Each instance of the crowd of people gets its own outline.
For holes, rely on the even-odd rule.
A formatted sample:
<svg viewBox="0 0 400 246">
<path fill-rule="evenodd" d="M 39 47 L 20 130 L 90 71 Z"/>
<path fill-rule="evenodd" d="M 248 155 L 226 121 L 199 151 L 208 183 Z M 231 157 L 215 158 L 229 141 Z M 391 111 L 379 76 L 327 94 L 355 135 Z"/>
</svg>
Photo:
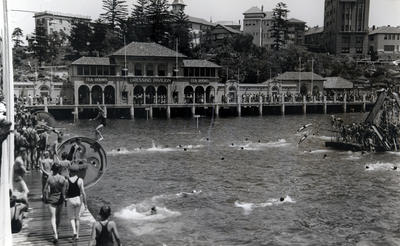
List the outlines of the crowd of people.
<svg viewBox="0 0 400 246">
<path fill-rule="evenodd" d="M 50 222 L 53 232 L 53 242 L 57 244 L 59 237 L 58 229 L 61 221 L 61 211 L 66 207 L 68 219 L 71 225 L 73 242 L 79 240 L 80 218 L 82 211 L 81 206 L 87 207 L 84 179 L 81 174 L 83 169 L 87 168 L 81 158 L 82 146 L 78 141 L 72 145 L 70 151 L 61 153 L 61 159 L 56 151 L 63 141 L 63 134 L 61 130 L 54 127 L 44 117 L 32 112 L 25 107 L 26 102 L 17 98 L 15 102 L 15 124 L 14 128 L 15 158 L 12 175 L 12 187 L 10 191 L 10 207 L 12 232 L 17 233 L 21 231 L 24 217 L 30 210 L 29 195 L 30 191 L 25 181 L 27 173 L 41 173 L 42 201 L 47 204 L 50 215 Z M 114 241 L 121 246 L 118 232 L 115 223 L 109 220 L 112 210 L 108 207 L 102 207 L 100 211 L 100 219 L 93 224 L 91 239 L 89 245 L 113 245 Z M 2 96 L 0 94 L 0 111 L 1 141 L 5 140 L 9 134 L 11 124 L 5 120 L 6 111 Z M 105 117 L 99 109 L 99 115 Z M 102 137 L 98 128 L 97 133 Z M 52 143 L 51 139 L 55 139 Z"/>
<path fill-rule="evenodd" d="M 14 100 L 17 101 L 21 102 L 25 105 L 31 105 L 29 106 L 36 105 L 41 105 L 45 104 L 45 100 L 48 105 L 60 105 L 64 104 L 64 99 L 60 96 L 55 97 L 47 96 L 43 96 L 45 95 L 39 96 L 40 95 L 33 96 L 29 94 L 28 96 L 22 96 L 20 95 L 19 97 L 15 96 Z"/>
</svg>

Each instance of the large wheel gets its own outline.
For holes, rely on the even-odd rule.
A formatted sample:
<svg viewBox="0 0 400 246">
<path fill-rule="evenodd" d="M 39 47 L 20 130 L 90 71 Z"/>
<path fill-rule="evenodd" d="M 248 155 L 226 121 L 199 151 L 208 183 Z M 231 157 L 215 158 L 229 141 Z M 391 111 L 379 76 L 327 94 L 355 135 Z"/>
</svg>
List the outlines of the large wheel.
<svg viewBox="0 0 400 246">
<path fill-rule="evenodd" d="M 61 156 L 62 153 L 66 152 L 67 154 L 71 152 L 71 148 L 76 148 L 73 146 L 79 146 L 79 149 L 76 153 L 73 158 L 74 163 L 80 166 L 80 170 L 78 176 L 83 179 L 86 188 L 94 187 L 103 176 L 107 168 L 107 160 L 106 153 L 102 146 L 99 143 L 92 139 L 83 137 L 75 137 L 65 141 L 58 147 L 57 151 L 57 155 Z"/>
</svg>

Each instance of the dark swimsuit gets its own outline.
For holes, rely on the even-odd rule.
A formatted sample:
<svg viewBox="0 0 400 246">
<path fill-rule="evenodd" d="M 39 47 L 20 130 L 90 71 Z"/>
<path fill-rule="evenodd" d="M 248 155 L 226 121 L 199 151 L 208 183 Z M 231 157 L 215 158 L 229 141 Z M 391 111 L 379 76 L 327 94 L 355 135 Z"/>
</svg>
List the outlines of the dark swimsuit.
<svg viewBox="0 0 400 246">
<path fill-rule="evenodd" d="M 99 223 L 101 226 L 101 231 L 100 233 L 96 235 L 96 246 L 112 246 L 114 245 L 112 232 L 110 232 L 107 230 L 108 222 L 104 225 L 100 222 Z"/>
</svg>

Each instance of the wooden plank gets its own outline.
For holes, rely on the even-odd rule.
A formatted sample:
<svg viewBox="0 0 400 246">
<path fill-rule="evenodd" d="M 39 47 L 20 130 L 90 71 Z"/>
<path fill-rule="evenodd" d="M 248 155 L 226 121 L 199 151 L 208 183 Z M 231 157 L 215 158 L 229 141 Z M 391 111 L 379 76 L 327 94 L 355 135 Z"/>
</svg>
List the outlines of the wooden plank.
<svg viewBox="0 0 400 246">
<path fill-rule="evenodd" d="M 23 223 L 24 225 L 21 232 L 13 235 L 13 245 L 18 246 L 55 245 L 52 243 L 53 237 L 53 233 L 50 222 L 50 214 L 47 205 L 41 201 L 41 177 L 39 171 L 32 171 L 26 175 L 25 180 L 30 191 L 29 196 L 29 202 L 30 208 Z M 92 222 L 95 220 L 88 210 L 85 210 L 81 216 L 79 237 L 79 240 L 75 242 L 72 241 L 72 228 L 68 219 L 66 207 L 64 207 L 61 214 L 61 222 L 58 229 L 59 239 L 57 245 L 88 245 L 90 237 Z"/>
</svg>

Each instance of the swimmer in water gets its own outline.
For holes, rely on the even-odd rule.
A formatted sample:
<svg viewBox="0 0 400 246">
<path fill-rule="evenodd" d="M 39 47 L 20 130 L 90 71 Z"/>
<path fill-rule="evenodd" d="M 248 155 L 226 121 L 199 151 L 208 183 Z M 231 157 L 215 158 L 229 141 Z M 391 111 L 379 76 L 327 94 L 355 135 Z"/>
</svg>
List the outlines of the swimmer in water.
<svg viewBox="0 0 400 246">
<path fill-rule="evenodd" d="M 285 200 L 282 196 L 280 199 L 281 203 L 282 202 Z"/>
<path fill-rule="evenodd" d="M 241 147 L 241 150 L 244 150 L 244 147 Z"/>
<path fill-rule="evenodd" d="M 223 158 L 222 156 L 221 160 L 225 160 L 224 156 Z"/>
<path fill-rule="evenodd" d="M 325 159 L 329 156 L 327 154 L 324 154 L 323 159 Z"/>
<path fill-rule="evenodd" d="M 298 144 L 300 144 L 305 141 L 308 137 L 308 134 L 304 134 L 304 136 L 299 140 Z"/>
<path fill-rule="evenodd" d="M 312 126 L 311 122 L 310 124 L 308 124 L 304 125 L 297 130 L 297 132 L 301 132 L 308 128 Z"/>
<path fill-rule="evenodd" d="M 258 143 L 261 143 L 261 140 L 258 140 Z"/>
<path fill-rule="evenodd" d="M 155 206 L 154 206 L 151 208 L 150 215 L 156 215 L 157 214 L 157 210 Z"/>
<path fill-rule="evenodd" d="M 187 148 L 184 148 L 184 151 L 187 151 Z"/>
<path fill-rule="evenodd" d="M 369 169 L 369 166 L 366 166 L 366 169 Z"/>
<path fill-rule="evenodd" d="M 394 165 L 393 170 L 397 170 L 397 166 L 395 166 Z"/>
</svg>

